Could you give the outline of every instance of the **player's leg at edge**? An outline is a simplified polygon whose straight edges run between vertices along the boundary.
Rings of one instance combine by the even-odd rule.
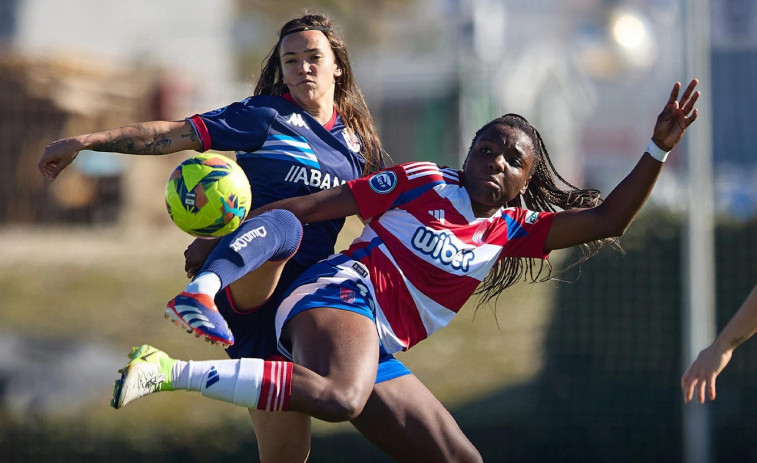
[[[377,447],[397,462],[416,462],[421,461],[431,463],[479,463],[483,461],[479,452],[465,435],[449,412],[418,378],[411,374],[398,377],[375,385],[374,389],[361,414],[351,421],[357,430]]]
[[[268,211],[246,221],[233,233],[224,237],[208,257],[206,263],[189,285],[173,299],[169,301],[165,309],[165,317],[197,337],[201,337],[214,344],[219,344],[226,347],[234,344],[234,337],[226,322],[218,310],[214,301],[215,294],[223,288],[232,284],[258,270],[271,260],[279,275],[284,264],[298,251],[302,236],[302,226],[294,214],[286,210],[277,209]],[[270,295],[277,282],[273,281],[268,289],[262,293]],[[252,304],[259,305],[265,302],[264,298]],[[240,284],[236,286],[235,292],[239,291]]]

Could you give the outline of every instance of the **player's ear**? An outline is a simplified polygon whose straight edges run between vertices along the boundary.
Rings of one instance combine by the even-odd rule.
[[[334,74],[334,78],[338,78],[338,77],[342,76],[342,69],[339,67],[338,66],[335,70]]]
[[[461,167],[461,171],[462,169],[464,171],[467,165],[468,159],[469,159],[470,151],[469,151],[465,158]]]
[[[532,176],[529,176],[526,180],[524,185],[521,189],[519,194],[524,195],[526,192],[528,188],[528,184],[529,185],[532,178]]]

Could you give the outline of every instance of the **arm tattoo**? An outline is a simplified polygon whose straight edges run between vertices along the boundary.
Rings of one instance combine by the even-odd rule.
[[[198,140],[198,138],[195,132],[191,127],[188,132],[180,134],[182,139],[187,138],[189,138],[190,141],[194,142]]]
[[[92,149],[98,151],[102,151],[135,154],[150,155],[165,154],[163,153],[172,152],[170,149],[172,141],[169,137],[161,133],[155,127],[148,127],[138,124],[125,126],[125,128],[113,130],[107,132],[107,141],[93,145]],[[189,136],[192,140],[196,138],[193,134],[181,134],[182,139]]]

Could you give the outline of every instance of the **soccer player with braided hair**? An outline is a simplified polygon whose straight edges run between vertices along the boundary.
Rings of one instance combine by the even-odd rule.
[[[490,122],[477,131],[474,141],[484,132],[494,125],[507,125],[531,134],[539,157],[541,161],[536,165],[527,190],[507,203],[506,207],[524,207],[529,210],[555,212],[560,209],[589,208],[598,206],[602,202],[600,192],[593,189],[584,189],[575,186],[561,176],[555,168],[539,132],[522,116],[515,114],[506,114]],[[537,263],[534,259],[526,259],[514,257],[502,257],[493,267],[475,293],[482,296],[481,301],[485,302],[495,298],[505,289],[528,276],[531,277],[532,282],[549,280],[551,273],[551,265],[548,259],[538,259],[538,270],[534,268]],[[618,241],[617,237],[609,237],[604,239],[581,244],[586,251],[582,257],[572,265],[577,265],[596,254],[603,243],[617,245]],[[548,273],[541,277],[545,266]],[[560,184],[565,185],[561,189]]]
[[[134,349],[114,389],[113,405],[118,408],[142,396],[159,391],[186,390],[245,407],[275,412],[293,410],[327,421],[349,421],[388,455],[400,461],[481,461],[481,456],[440,403],[414,375],[404,374],[376,384],[378,366],[387,355],[406,350],[448,324],[477,289],[486,301],[521,279],[537,281],[549,278],[550,266],[535,266],[536,259],[547,260],[550,251],[587,244],[586,257],[624,233],[648,198],[669,153],[696,119],[697,81],[693,79],[679,99],[680,83],[675,84],[654,128],[652,138],[639,162],[603,201],[596,191],[577,188],[564,181],[554,169],[539,132],[520,116],[508,115],[490,122],[476,133],[461,171],[427,162],[404,163],[320,193],[270,204],[255,213],[273,209],[288,210],[304,224],[357,214],[366,222],[363,232],[349,248],[310,267],[286,290],[275,318],[280,351],[293,361],[268,361],[259,358],[201,361],[176,360],[147,344]],[[403,434],[381,431],[402,428]]]

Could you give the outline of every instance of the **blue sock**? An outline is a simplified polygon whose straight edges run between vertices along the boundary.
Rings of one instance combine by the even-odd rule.
[[[288,259],[298,250],[303,231],[302,225],[293,213],[282,209],[275,209],[263,213],[246,221],[234,232],[223,238],[209,256],[204,266],[198,273],[211,272],[217,274],[221,281],[222,288],[227,286],[259,267],[267,261]]]

